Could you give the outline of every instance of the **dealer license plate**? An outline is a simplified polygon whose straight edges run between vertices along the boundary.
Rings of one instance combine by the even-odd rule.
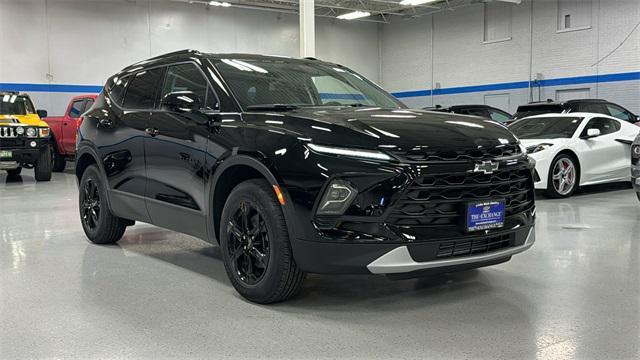
[[[504,200],[492,200],[486,201],[469,203],[467,207],[467,231],[469,232],[499,228],[504,227],[505,211],[505,204]]]
[[[12,156],[12,151],[8,150],[0,150],[0,158],[11,158]]]

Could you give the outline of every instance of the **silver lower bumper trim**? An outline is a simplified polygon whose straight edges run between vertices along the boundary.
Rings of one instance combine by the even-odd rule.
[[[499,251],[478,255],[476,255],[424,262],[418,262],[414,261],[409,252],[407,246],[400,246],[388,252],[367,265],[367,269],[374,274],[385,274],[404,273],[419,270],[443,267],[461,265],[489,261],[510,256],[524,251],[531,247],[535,241],[535,228],[531,227],[524,244],[519,246]]]
[[[9,170],[16,169],[18,166],[17,162],[13,161],[0,161],[0,170]]]

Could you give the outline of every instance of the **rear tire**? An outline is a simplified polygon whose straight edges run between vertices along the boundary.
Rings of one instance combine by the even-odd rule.
[[[275,196],[273,188],[267,181],[260,179],[253,179],[241,183],[233,189],[226,202],[222,213],[220,227],[220,244],[226,272],[235,289],[244,297],[250,301],[262,304],[268,304],[286,300],[296,295],[299,291],[306,274],[299,269],[293,257],[289,236],[282,208]]]
[[[21,174],[22,168],[23,167],[18,167],[15,169],[10,169],[6,170],[8,174],[8,176],[19,176]]]
[[[51,157],[51,152],[49,146],[47,146],[40,149],[39,157],[34,167],[34,172],[36,181],[50,181],[52,173],[51,164],[52,166]]]
[[[52,169],[53,172],[63,172],[66,166],[66,159],[61,154],[60,155],[56,149],[56,144],[52,144],[51,147]]]
[[[116,242],[121,239],[125,231],[129,221],[115,216],[110,212],[107,202],[106,186],[103,182],[98,169],[95,165],[90,165],[83,174],[80,182],[79,193],[79,208],[82,226],[87,238],[92,242],[96,244],[111,244]]]

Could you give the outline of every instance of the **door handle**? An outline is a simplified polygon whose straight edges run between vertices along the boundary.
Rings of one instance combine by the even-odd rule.
[[[156,128],[146,128],[145,131],[148,134],[153,137],[159,134],[159,130]]]

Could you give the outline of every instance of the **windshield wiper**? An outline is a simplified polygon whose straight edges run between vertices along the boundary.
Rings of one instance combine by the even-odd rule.
[[[291,104],[259,104],[255,105],[251,105],[247,106],[247,110],[256,110],[287,111],[292,110],[299,109],[299,106]]]

